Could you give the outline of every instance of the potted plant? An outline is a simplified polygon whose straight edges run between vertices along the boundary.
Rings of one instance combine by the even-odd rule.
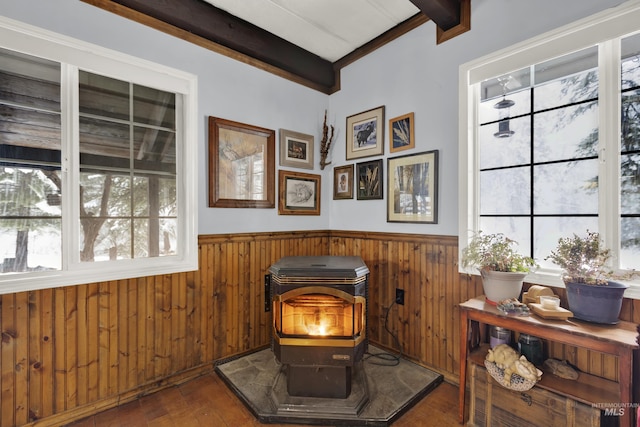
[[[614,273],[608,266],[608,262],[611,257],[610,250],[604,247],[600,239],[599,233],[587,230],[586,237],[581,237],[574,233],[572,237],[564,237],[559,239],[556,249],[549,254],[545,259],[551,261],[563,270],[562,276],[567,292],[568,305],[575,318],[596,323],[612,324],[617,323],[622,303],[624,293],[628,286],[612,280],[620,280],[630,278],[636,274],[635,270],[624,275]]]
[[[473,267],[478,269],[482,278],[484,293],[488,302],[494,304],[507,299],[518,298],[522,289],[523,282],[528,272],[537,265],[533,258],[518,253],[516,249],[517,242],[500,233],[484,234],[480,231],[474,234],[468,246],[462,250],[461,264],[464,268]]]

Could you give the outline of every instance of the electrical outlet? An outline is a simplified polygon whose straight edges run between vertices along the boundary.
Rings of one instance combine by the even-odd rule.
[[[404,305],[404,290],[402,289],[396,288],[396,291],[395,302],[400,305]]]

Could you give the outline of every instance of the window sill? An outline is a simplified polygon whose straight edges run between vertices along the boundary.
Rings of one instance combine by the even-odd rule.
[[[530,273],[526,276],[524,281],[529,284],[541,285],[554,288],[565,289],[565,286],[559,274],[555,273],[539,272]],[[624,292],[624,298],[638,300],[640,300],[640,281],[618,281],[627,285],[630,287]],[[460,270],[460,273],[479,276],[478,272]]]

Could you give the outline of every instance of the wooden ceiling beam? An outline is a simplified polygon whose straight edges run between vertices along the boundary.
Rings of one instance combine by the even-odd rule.
[[[107,0],[106,3],[115,3],[183,30],[280,69],[298,76],[322,87],[329,88],[335,85],[334,71],[332,63],[248,22],[234,16],[201,0]],[[105,5],[105,0],[83,0],[100,7]]]
[[[435,23],[442,30],[446,31],[456,26],[462,21],[461,16],[461,9],[460,0],[409,0]]]
[[[329,94],[340,90],[340,69],[428,20],[433,20],[437,27],[437,44],[470,30],[470,0],[409,0],[422,11],[337,61],[332,63],[275,35],[230,14],[202,0],[80,0],[87,3],[164,32],[316,90]]]

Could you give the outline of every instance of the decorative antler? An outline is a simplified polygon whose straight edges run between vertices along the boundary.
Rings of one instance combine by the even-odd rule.
[[[325,110],[323,126],[323,136],[321,141],[320,152],[321,156],[320,165],[321,170],[323,170],[325,166],[331,164],[331,162],[326,162],[326,158],[330,150],[330,149],[334,135],[334,125],[327,126],[327,111]]]

